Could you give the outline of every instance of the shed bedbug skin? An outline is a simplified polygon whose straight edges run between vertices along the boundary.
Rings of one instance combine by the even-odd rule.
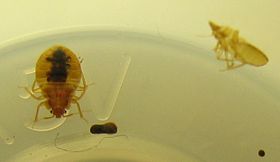
[[[38,119],[39,109],[44,106],[52,112],[52,117],[44,117],[46,118],[50,118],[54,117],[59,118],[69,116],[73,114],[66,115],[67,110],[70,108],[71,103],[76,104],[81,118],[85,119],[84,118],[78,101],[83,97],[88,87],[81,69],[80,62],[75,54],[69,49],[65,47],[61,46],[53,46],[42,53],[38,60],[36,64],[35,77],[31,90],[26,87],[25,86],[25,90],[34,98],[41,101],[37,107],[35,118],[35,123]],[[75,91],[81,91],[80,95],[75,95]]]
[[[242,66],[246,64],[249,64],[255,66],[262,66],[266,64],[267,64],[268,60],[267,56],[260,50],[256,47],[249,43],[244,39],[240,37],[239,36],[239,31],[226,26],[220,26],[209,20],[209,24],[212,30],[212,32],[213,36],[218,40],[217,44],[214,49],[215,50],[217,59],[220,60],[225,61],[227,66],[227,69],[234,69]],[[236,60],[240,62],[240,64],[236,64]]]
[[[102,124],[98,124],[92,125],[91,129],[90,127],[90,132],[93,134],[113,134],[117,133],[117,128],[116,124],[115,124],[111,122],[107,122],[109,123]]]

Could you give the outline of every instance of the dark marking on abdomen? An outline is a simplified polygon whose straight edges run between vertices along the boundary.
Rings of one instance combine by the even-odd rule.
[[[50,71],[47,72],[47,81],[50,82],[66,82],[67,77],[68,75],[68,71],[70,66],[69,61],[70,61],[70,57],[66,55],[64,51],[60,49],[57,49],[53,54],[51,57],[47,57],[47,61],[51,62],[52,65]]]

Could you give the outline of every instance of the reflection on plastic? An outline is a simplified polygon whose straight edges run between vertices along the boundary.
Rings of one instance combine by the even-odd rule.
[[[11,136],[9,132],[4,128],[0,126],[0,137],[2,141],[6,144],[10,145],[14,143],[15,139],[15,136]]]
[[[103,137],[95,146],[97,148],[99,148],[102,143],[103,142],[105,141],[103,140],[113,139],[123,137],[126,139],[124,140],[129,140],[129,137],[126,135],[122,134],[120,135],[115,135]]]
[[[68,152],[85,152],[94,149],[98,149],[102,144],[102,143],[108,139],[112,139],[116,140],[119,142],[123,143],[126,142],[121,140],[122,139],[118,139],[121,137],[125,137],[125,140],[127,140],[129,139],[127,135],[98,135],[98,137],[94,138],[92,142],[84,142],[83,140],[87,139],[87,135],[85,134],[81,135],[82,140],[74,140],[72,136],[77,136],[77,134],[72,134],[71,136],[67,137],[61,137],[59,138],[59,134],[58,132],[55,138],[54,144],[57,149],[62,150]],[[63,143],[59,144],[58,139],[60,139],[61,139]],[[64,140],[68,138],[69,138],[70,142],[68,143],[65,142],[69,140]],[[110,143],[112,142],[111,140]],[[81,148],[84,147],[86,148]],[[92,139],[91,137],[90,139]]]
[[[46,121],[49,119],[39,121],[39,120],[36,122],[32,121],[34,122],[27,122],[25,123],[25,127],[26,127],[32,130],[40,132],[49,131],[57,128],[63,124],[65,122],[66,118],[61,118],[57,119],[51,119],[54,120],[59,120],[55,122],[51,121],[52,122],[44,122],[42,121]]]
[[[98,112],[96,117],[101,121],[103,121],[108,120],[112,112],[116,102],[124,80],[129,67],[131,61],[131,57],[127,55],[123,55],[122,57],[123,57],[120,63],[119,64],[119,70],[116,76],[115,81],[112,86],[112,93],[109,93],[107,98],[105,102],[106,103],[102,112],[99,113]]]
[[[62,147],[57,144],[59,142],[57,142],[59,135],[59,133],[57,133],[54,143],[55,147],[58,149],[68,152],[83,152],[91,150],[93,147],[90,147],[78,150],[73,150],[65,148]]]
[[[33,120],[31,121],[26,122],[24,125],[29,129],[40,132],[47,131],[49,131],[57,128],[63,124],[66,120],[66,117],[64,117],[62,118],[43,119],[39,119],[38,121],[34,122]],[[69,112],[68,110],[66,115],[70,113]]]
[[[22,88],[27,87],[30,85],[27,83],[32,83],[34,79],[34,77],[35,69],[33,68],[29,68],[25,70],[24,70],[21,77],[19,88],[20,88],[19,97],[23,99],[27,99],[30,98],[30,94],[29,94]]]

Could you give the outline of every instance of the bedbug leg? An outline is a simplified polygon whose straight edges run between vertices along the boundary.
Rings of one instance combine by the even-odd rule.
[[[72,102],[76,104],[81,118],[87,122],[88,123],[89,123],[84,117],[82,113],[80,105],[76,99],[72,99]]]
[[[220,48],[220,43],[218,41],[217,43],[213,50],[216,52],[218,52]]]
[[[232,66],[229,68],[227,69],[230,70],[235,69],[243,66],[247,64],[245,63],[240,63],[242,64],[237,64],[239,65]]]
[[[40,107],[44,104],[46,104],[46,101],[42,101],[44,102],[39,103],[37,107],[35,118],[34,122],[36,122],[38,119],[38,115]]]
[[[40,100],[44,99],[44,96],[36,96],[33,91],[28,89],[28,87],[24,87],[27,92],[28,93],[35,99]]]
[[[227,60],[224,54],[225,52],[222,50],[220,50],[216,52],[216,56],[217,60],[226,61],[227,61]],[[221,57],[224,55],[224,58]]]
[[[80,88],[82,92],[81,92],[80,96],[75,96],[75,100],[77,100],[81,99],[84,95],[88,87],[88,86],[84,77],[83,72],[82,75],[82,82],[83,86],[79,87]]]
[[[226,46],[228,46],[226,42],[223,40],[219,40],[217,44],[214,49],[214,50],[216,54],[216,59],[219,60],[224,61],[228,61],[230,60],[227,55],[228,47]],[[225,57],[222,57],[223,56]]]
[[[234,62],[233,58],[228,52],[228,46],[229,46],[227,42],[225,41],[219,40],[215,48],[214,49],[215,53],[216,51],[216,57],[218,60],[225,61],[226,63],[227,68],[226,70],[227,70],[234,66]],[[225,70],[221,70],[224,71],[225,71]]]
[[[216,54],[216,58],[217,60],[221,60],[223,58],[221,58],[223,53],[221,47],[220,43],[217,43],[216,48],[215,46],[214,50]]]
[[[226,64],[227,65],[227,69],[231,68],[230,67],[234,66],[234,60],[231,58],[229,58],[228,52],[226,49],[224,52]]]
[[[35,88],[36,84],[36,81],[34,79],[32,86],[32,92],[35,93],[41,93],[41,89],[38,87],[39,88]]]
[[[221,47],[218,47],[217,51],[216,49],[216,56],[217,60],[224,61],[226,62],[227,67],[231,66],[235,63],[232,62],[234,62],[232,58],[229,58],[227,51],[221,48]],[[223,58],[221,57],[224,56]]]
[[[40,93],[37,91],[41,89],[37,88],[35,90],[35,79],[33,82],[32,89],[30,90],[29,91],[28,87],[23,87],[26,91],[26,92],[30,94],[30,96],[31,96],[35,99],[40,100],[44,99],[44,96],[37,96],[33,93]]]

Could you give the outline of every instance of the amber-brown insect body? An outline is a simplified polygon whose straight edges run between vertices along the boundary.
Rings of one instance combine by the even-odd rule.
[[[75,103],[77,105],[81,119],[83,117],[78,100],[84,95],[87,88],[87,85],[85,80],[81,69],[80,62],[76,56],[72,51],[65,47],[61,46],[55,46],[50,48],[43,53],[38,60],[36,64],[36,74],[31,91],[26,86],[25,88],[30,95],[34,98],[42,101],[37,107],[37,113],[36,111],[35,121],[39,120],[38,119],[38,114],[40,107],[44,105],[46,108],[51,110],[52,116],[47,118],[51,118],[55,116],[57,118],[68,116],[73,114],[65,115],[66,110],[70,108],[71,103]],[[81,91],[81,94],[78,96],[74,95],[76,91]],[[36,94],[40,94],[40,96],[34,95]],[[79,83],[82,82],[82,85]]]
[[[212,32],[213,36],[218,40],[217,44],[214,49],[215,50],[217,59],[220,60],[225,61],[227,66],[227,69],[232,69],[243,66],[243,65],[248,64],[255,66],[262,66],[268,63],[268,59],[264,53],[260,50],[240,37],[239,36],[239,31],[225,26],[220,26],[210,21],[209,24],[212,30]],[[236,61],[240,61],[240,64],[236,65]]]

